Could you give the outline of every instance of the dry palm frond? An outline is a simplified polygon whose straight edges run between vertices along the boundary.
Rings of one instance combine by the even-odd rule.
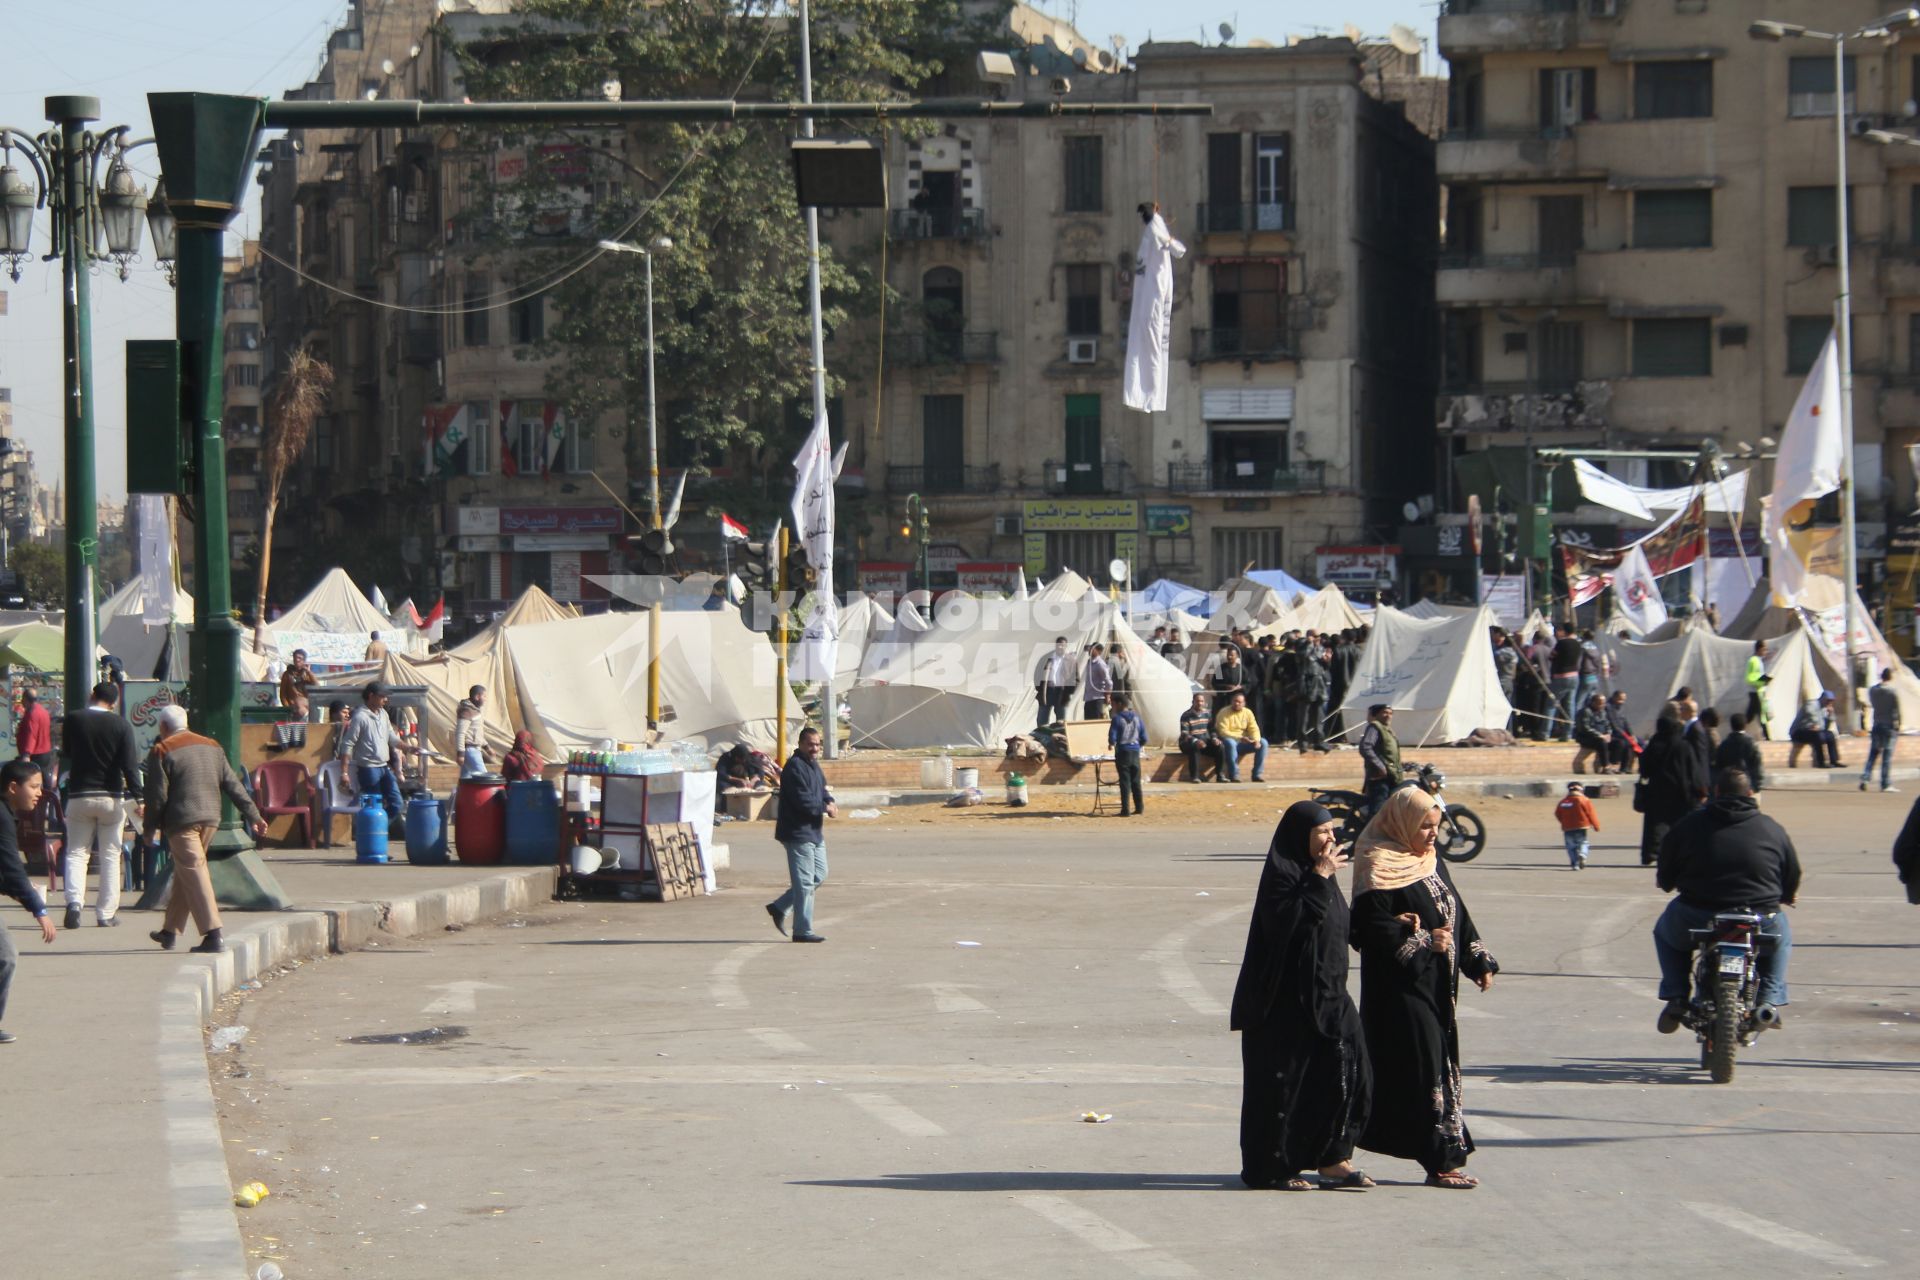
[[[265,491],[255,613],[255,647],[258,652],[265,615],[271,559],[273,526],[281,491],[289,469],[304,450],[316,419],[327,405],[334,382],[334,370],[304,347],[295,351],[266,402],[261,468]]]

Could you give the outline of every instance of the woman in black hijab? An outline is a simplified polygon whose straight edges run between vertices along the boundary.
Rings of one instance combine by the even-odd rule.
[[[1318,1170],[1321,1187],[1363,1189],[1375,1184],[1350,1163],[1355,1142],[1367,1122],[1372,1085],[1358,1012],[1347,990],[1349,907],[1334,877],[1347,858],[1338,847],[1333,815],[1320,805],[1304,801],[1289,807],[1276,829],[1258,887],[1244,960],[1232,1004],[1230,1028],[1241,1032],[1244,1073],[1241,1127],[1242,1181],[1251,1188],[1310,1190],[1302,1170]]]
[[[1707,774],[1697,750],[1685,738],[1683,721],[1671,712],[1671,708],[1660,716],[1654,734],[1641,755],[1633,807],[1643,814],[1642,865],[1653,865],[1669,828],[1701,803],[1707,792]]]

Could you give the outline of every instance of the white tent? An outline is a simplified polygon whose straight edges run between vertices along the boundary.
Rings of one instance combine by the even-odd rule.
[[[1395,708],[1394,731],[1403,745],[1422,746],[1460,741],[1480,727],[1505,728],[1513,710],[1501,692],[1488,635],[1497,618],[1485,607],[1460,616],[1422,620],[1387,606],[1375,610],[1373,628],[1341,708],[1350,736],[1356,736],[1371,705],[1383,702]]]
[[[853,593],[839,611],[834,688],[843,692],[859,677],[867,654],[872,646],[886,642],[896,627],[895,618],[879,601],[864,593]]]
[[[1212,609],[1210,615],[1210,630],[1223,632],[1229,628],[1247,628],[1260,627],[1277,620],[1290,611],[1305,593],[1285,593],[1247,577],[1239,577],[1230,580],[1212,594]]]
[[[263,628],[265,641],[285,658],[295,648],[305,648],[315,664],[342,664],[362,661],[372,635],[378,634],[390,649],[424,653],[424,643],[411,627],[398,628],[357,588],[344,570],[335,567],[301,600]]]
[[[1848,694],[1845,676],[1845,596],[1840,580],[1825,574],[1808,574],[1799,609],[1774,605],[1769,582],[1762,577],[1738,615],[1724,627],[1725,634],[1747,640],[1805,633],[1822,687],[1844,699]],[[1871,682],[1877,683],[1879,670],[1891,667],[1905,732],[1920,731],[1920,680],[1890,646],[1855,593],[1856,650]],[[1793,712],[1776,698],[1771,710],[1776,718]],[[1864,696],[1856,691],[1856,700],[1864,705]]]
[[[149,626],[145,625],[140,577],[134,577],[99,606],[99,645],[105,652],[119,658],[130,679],[163,678],[184,679],[188,665],[188,634],[195,617],[193,597],[176,585],[173,589],[172,625]],[[156,670],[164,651],[168,659],[168,670],[160,673]],[[167,640],[170,628],[175,639],[171,650],[167,651]]]
[[[1441,604],[1430,598],[1425,598],[1401,610],[1406,616],[1422,620],[1430,620],[1442,618],[1454,618],[1475,612],[1473,606]]]
[[[1612,664],[1611,688],[1627,692],[1627,711],[1638,733],[1649,737],[1666,702],[1683,686],[1691,687],[1700,707],[1714,706],[1725,716],[1746,710],[1749,693],[1745,680],[1746,663],[1752,652],[1752,641],[1716,636],[1706,627],[1684,627],[1671,639],[1623,642],[1608,634],[1595,640]],[[1807,635],[1802,630],[1771,641],[1766,665],[1769,676],[1768,702],[1774,737],[1785,738],[1787,724],[1801,701],[1817,695],[1822,686]]]
[[[645,613],[622,612],[507,627],[504,634],[522,711],[542,753],[552,758],[606,739],[637,741],[645,731],[649,625]],[[662,731],[669,741],[690,740],[707,750],[737,742],[768,750],[775,740],[775,680],[773,651],[731,605],[719,610],[663,611],[661,658]],[[789,699],[789,742],[803,723],[795,700]]]
[[[572,606],[559,603],[537,585],[529,585],[500,617],[467,640],[449,650],[449,654],[458,658],[474,658],[490,653],[499,645],[501,635],[507,627],[557,620],[579,616],[579,611]]]

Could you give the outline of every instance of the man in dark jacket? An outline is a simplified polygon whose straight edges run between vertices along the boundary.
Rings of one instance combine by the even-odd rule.
[[[825,937],[814,932],[812,918],[814,898],[818,886],[827,878],[828,866],[822,828],[823,817],[837,817],[837,809],[817,761],[822,744],[818,729],[802,729],[794,754],[782,768],[774,836],[787,853],[791,884],[786,892],[765,907],[776,928],[786,934],[788,911],[793,913],[792,941],[803,943],[824,943]]]
[[[1659,995],[1667,1003],[1657,1023],[1662,1034],[1677,1030],[1688,1005],[1693,945],[1690,930],[1706,928],[1717,911],[1748,907],[1761,916],[1761,934],[1775,939],[1771,947],[1762,946],[1759,963],[1761,1007],[1788,1004],[1787,973],[1792,934],[1784,908],[1796,901],[1802,871],[1793,844],[1781,825],[1760,812],[1749,776],[1737,769],[1726,769],[1716,777],[1712,802],[1673,824],[1660,848],[1655,882],[1662,891],[1677,893],[1652,930],[1661,972]]]
[[[1757,744],[1746,731],[1749,722],[1745,713],[1733,713],[1729,719],[1729,733],[1716,749],[1713,765],[1715,775],[1728,768],[1737,769],[1747,774],[1756,793],[1764,789],[1764,764]]]
[[[1905,886],[1909,903],[1920,905],[1920,800],[1916,800],[1893,846],[1893,859],[1902,882]]]
[[[127,815],[125,801],[142,793],[136,743],[131,727],[118,711],[119,688],[109,680],[94,686],[87,707],[64,716],[62,739],[68,789],[66,809],[67,835],[62,872],[66,903],[63,928],[79,927],[90,859],[98,855],[99,881],[95,916],[100,927],[116,927],[121,881],[122,837]]]
[[[251,834],[264,835],[268,827],[218,741],[188,731],[186,709],[176,704],[163,707],[156,716],[161,736],[149,754],[143,823],[150,841],[163,833],[172,862],[172,882],[162,927],[149,936],[166,951],[173,948],[190,915],[203,938],[194,951],[215,954],[224,950],[221,920],[207,865],[208,849],[221,821],[223,795],[241,814]]]
[[[57,933],[40,896],[29,878],[18,849],[15,813],[31,811],[39,805],[44,784],[40,768],[27,759],[17,758],[0,767],[0,893],[15,899],[36,918],[44,942],[53,943]],[[18,958],[8,930],[0,927],[0,1019],[4,1018],[6,1003]],[[0,1028],[0,1044],[11,1043],[17,1038]]]
[[[1376,811],[1401,781],[1402,773],[1398,741],[1391,728],[1393,708],[1382,703],[1370,705],[1366,725],[1359,740],[1358,747],[1364,770],[1362,788],[1368,813]]]

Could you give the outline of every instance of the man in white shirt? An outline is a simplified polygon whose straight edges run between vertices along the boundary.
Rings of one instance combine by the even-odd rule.
[[[1064,721],[1069,704],[1080,679],[1080,667],[1076,657],[1070,650],[1067,637],[1056,637],[1053,650],[1042,655],[1035,669],[1036,696],[1039,703],[1037,727],[1044,727],[1050,723]]]

